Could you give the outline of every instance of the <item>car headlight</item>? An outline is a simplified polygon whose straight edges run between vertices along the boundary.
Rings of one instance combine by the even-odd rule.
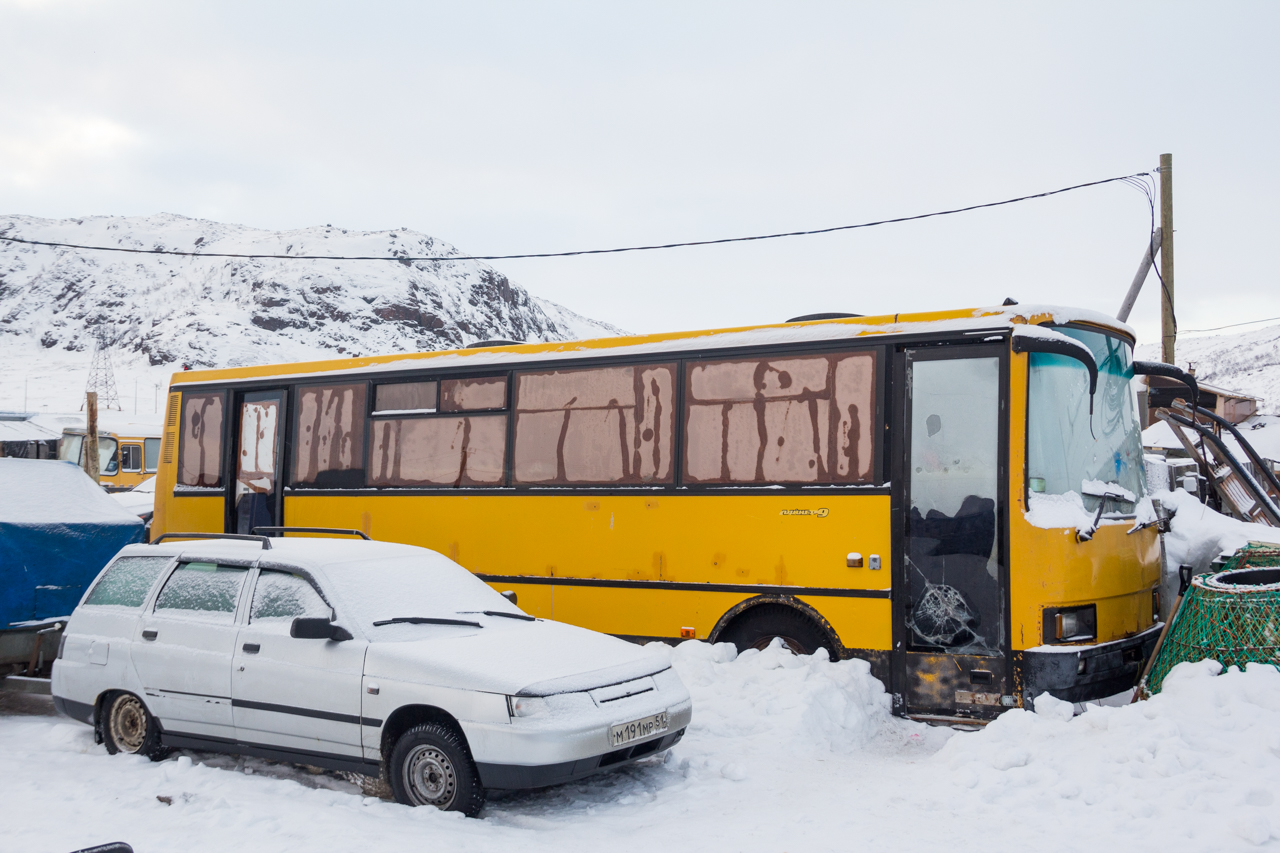
[[[545,699],[541,697],[506,696],[510,717],[531,717],[549,712],[549,706]]]
[[[1081,642],[1095,639],[1097,635],[1096,605],[1091,604],[1082,606],[1063,608],[1049,608],[1044,611],[1044,638],[1046,643]]]

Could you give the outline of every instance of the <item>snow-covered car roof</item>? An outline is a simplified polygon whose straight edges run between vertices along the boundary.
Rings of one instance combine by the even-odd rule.
[[[257,540],[203,539],[174,539],[157,544],[130,546],[124,551],[131,555],[173,556],[208,559],[260,560],[292,564],[305,569],[324,569],[360,561],[410,556],[426,556],[448,560],[428,549],[403,544],[332,537],[270,538],[270,549]]]

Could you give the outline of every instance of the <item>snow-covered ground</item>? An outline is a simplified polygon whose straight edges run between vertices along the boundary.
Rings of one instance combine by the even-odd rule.
[[[1041,701],[1039,714],[1013,710],[981,731],[960,732],[892,718],[883,689],[861,662],[798,658],[778,648],[735,656],[730,646],[688,641],[673,652],[674,663],[695,697],[695,718],[687,736],[668,756],[554,789],[493,797],[478,819],[402,806],[362,794],[356,786],[331,776],[259,761],[184,752],[163,762],[107,754],[84,725],[49,716],[0,716],[0,793],[8,819],[0,849],[56,853],[111,840],[127,840],[137,851],[335,851],[415,849],[557,851],[635,850],[756,851],[892,850],[903,853],[970,850],[1090,851],[1094,850],[1227,851],[1280,843],[1280,671],[1259,665],[1215,677],[1216,664],[1184,664],[1165,681],[1165,692],[1146,702],[1122,707],[1091,706],[1072,720],[1067,703]]]

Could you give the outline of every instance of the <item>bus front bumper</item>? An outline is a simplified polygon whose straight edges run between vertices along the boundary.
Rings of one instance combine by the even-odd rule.
[[[1015,653],[1015,668],[1019,675],[1024,708],[1032,708],[1034,697],[1046,692],[1058,699],[1073,702],[1085,702],[1113,696],[1134,687],[1143,668],[1152,653],[1163,624],[1159,623],[1144,631],[1126,639],[1092,645],[1065,646],[1043,646]]]

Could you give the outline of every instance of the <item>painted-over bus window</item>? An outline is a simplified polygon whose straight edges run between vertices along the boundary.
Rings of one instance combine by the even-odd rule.
[[[443,380],[440,384],[440,411],[467,411],[501,409],[506,407],[506,377],[493,377],[489,378]]]
[[[358,384],[304,387],[299,389],[295,447],[294,484],[325,488],[357,488],[364,485],[364,438],[366,403],[366,385]]]
[[[374,414],[430,413],[437,411],[437,382],[404,382],[381,384],[376,387],[375,394]]]
[[[517,484],[622,484],[671,483],[673,475],[674,364],[662,364],[520,374],[517,380],[514,475]]]
[[[368,484],[377,487],[441,486],[454,487],[503,485],[505,476],[507,417],[502,411],[479,414],[448,414],[505,408],[505,377],[382,384],[375,389],[375,407],[370,424],[371,433]]]
[[[876,422],[876,353],[872,351],[814,356],[689,363],[686,367],[685,479],[692,483],[869,483],[873,481]]]
[[[205,487],[222,487],[221,475],[223,412],[224,401],[222,393],[202,394],[183,394],[179,467],[177,483],[182,486]]]

